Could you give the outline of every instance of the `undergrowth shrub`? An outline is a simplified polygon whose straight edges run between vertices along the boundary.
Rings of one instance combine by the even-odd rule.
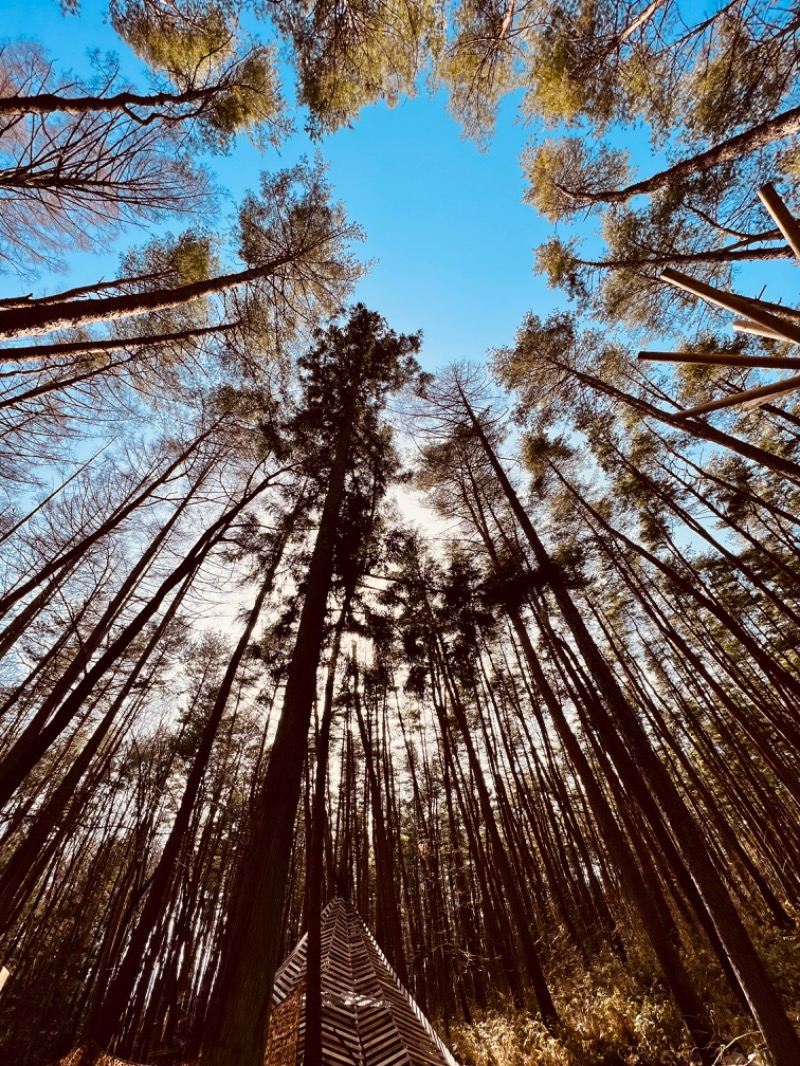
[[[451,1045],[458,1060],[466,1066],[689,1066],[697,1061],[678,1010],[645,951],[640,958],[634,950],[624,963],[614,956],[599,958],[591,970],[562,975],[553,995],[561,1020],[557,1034],[549,1034],[533,1011],[515,1009],[510,1003],[475,1014],[472,1022],[451,1027]],[[707,997],[716,1024],[731,1046],[719,1049],[719,1066],[747,1062],[752,1066],[765,1066],[757,1034],[736,1012],[728,997],[717,997],[725,986],[715,966],[709,965],[706,984],[703,979],[704,960],[699,952],[692,961],[698,985]]]

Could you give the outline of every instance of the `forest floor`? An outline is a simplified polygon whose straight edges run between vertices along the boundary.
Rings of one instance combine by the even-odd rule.
[[[451,1024],[446,1040],[458,1061],[466,1066],[692,1066],[696,1063],[683,1022],[647,954],[633,951],[624,962],[610,955],[596,959],[589,971],[575,960],[566,963],[553,987],[554,999],[562,1021],[555,1036],[546,1030],[532,1005],[530,1010],[517,1010],[509,1003],[475,1013],[471,1023]],[[759,1035],[738,1010],[715,961],[705,950],[696,950],[686,958],[721,1035],[716,1066],[768,1066]],[[752,930],[793,1021],[800,1028],[800,937],[797,932],[786,934]]]
[[[549,960],[552,990],[561,1021],[557,1034],[547,1032],[532,1003],[522,1010],[501,999],[485,1010],[474,1010],[472,1021],[446,1024],[442,1018],[430,1019],[462,1066],[694,1066],[697,1060],[680,1016],[657,972],[649,951],[630,945],[624,960],[609,952],[595,957],[589,967],[567,948]],[[716,1066],[769,1066],[759,1035],[741,1014],[715,959],[707,949],[696,946],[685,954],[685,964],[701,989],[721,1036]],[[781,933],[763,926],[751,926],[750,931],[793,1020],[800,1029],[800,929]],[[124,1060],[104,1055],[93,1066],[133,1066]],[[81,1049],[52,1066],[81,1066]]]
[[[538,1019],[522,1012],[489,1011],[483,1014],[471,1023],[453,1027],[451,1046],[459,1062],[467,1066],[691,1066],[699,1062],[678,1034],[667,1034],[665,1029],[651,1028],[652,1021],[632,1013],[617,1003],[610,1003],[594,1025],[565,1025],[559,1038],[548,1034]],[[731,1040],[731,1046],[721,1046],[714,1066],[768,1066],[761,1050],[744,1050],[743,1046],[754,1034],[742,1034],[742,1038]],[[617,1031],[612,1036],[608,1024]]]

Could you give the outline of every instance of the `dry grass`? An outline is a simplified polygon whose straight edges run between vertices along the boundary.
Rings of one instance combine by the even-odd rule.
[[[86,1047],[82,1047],[73,1050],[66,1056],[51,1066],[85,1066],[89,1063],[93,1066],[138,1066],[138,1064],[107,1054],[99,1049],[93,1050]],[[198,1066],[198,1063],[186,1063],[182,1066]]]
[[[689,1066],[697,1061],[678,1011],[660,984],[642,980],[643,960],[629,959],[625,967],[617,960],[600,961],[590,973],[566,975],[554,998],[562,1021],[556,1034],[549,1034],[539,1020],[530,1013],[504,1005],[475,1016],[473,1023],[454,1026],[450,1045],[463,1066]],[[763,1066],[760,1047],[745,1023],[723,1008],[716,1018],[724,1032],[743,1035],[727,1049],[719,1048],[719,1066],[750,1061],[751,1066]],[[710,973],[708,983],[716,983]]]

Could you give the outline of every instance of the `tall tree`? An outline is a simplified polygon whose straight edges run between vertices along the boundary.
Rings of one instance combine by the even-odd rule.
[[[441,398],[440,407],[458,421],[459,413],[480,444],[533,555],[536,566],[546,574],[553,596],[591,675],[608,707],[594,721],[621,775],[626,779],[648,817],[658,825],[662,816],[655,804],[661,808],[728,958],[776,1063],[788,1065],[800,1051],[800,1042],[746,930],[697,825],[653,749],[635,713],[593,637],[568,588],[561,569],[555,564],[513,487],[492,443],[490,431],[476,412],[466,376],[454,370],[452,398]],[[647,786],[640,777],[642,769],[647,771]],[[600,711],[599,700],[593,708]]]
[[[412,355],[419,347],[419,338],[395,335],[376,314],[358,305],[343,326],[334,325],[318,339],[317,345],[301,361],[303,396],[296,426],[298,444],[305,447],[309,472],[325,475],[327,485],[308,571],[295,644],[287,675],[282,708],[264,782],[259,793],[248,845],[240,858],[220,967],[203,1046],[203,1059],[212,1066],[260,1066],[265,1052],[272,980],[279,960],[281,921],[296,811],[306,751],[341,511],[348,478],[364,450],[388,447],[387,429],[381,426],[381,415],[389,395],[411,381],[419,372]]]

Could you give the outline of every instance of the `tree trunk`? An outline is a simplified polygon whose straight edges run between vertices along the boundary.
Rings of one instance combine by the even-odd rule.
[[[336,534],[345,485],[353,427],[355,394],[353,390],[336,445],[320,524],[307,576],[306,592],[286,684],[283,707],[256,810],[248,844],[240,861],[230,904],[230,924],[223,943],[217,983],[209,1007],[202,1051],[203,1066],[263,1066],[274,976],[279,961],[283,907],[295,819],[306,754],[327,603],[331,583]]]
[[[667,188],[674,187],[688,179],[701,176],[707,171],[765,147],[777,141],[796,136],[800,131],[800,107],[795,107],[770,119],[761,122],[742,132],[716,144],[707,150],[677,162],[664,170],[621,189],[606,189],[591,193],[577,194],[562,186],[556,185],[561,193],[578,204],[595,203],[622,203],[638,195],[649,194]]]
[[[88,1027],[89,1039],[113,1052],[112,1042],[136,984],[148,941],[159,920],[174,871],[201,788],[215,739],[243,656],[248,647],[265,599],[272,588],[275,574],[283,553],[284,537],[279,544],[224,675],[200,739],[195,757],[185,785],[183,795],[158,863],[150,879],[146,897],[124,956]]]
[[[534,529],[466,396],[460,391],[464,410],[540,567],[547,573],[554,596],[598,687],[608,704],[641,772],[647,779],[661,807],[698,890],[706,905],[776,1066],[795,1066],[800,1059],[800,1042],[732,901],[708,853],[705,841],[664,767],[652,749],[633,710],[625,699],[612,672],[600,653],[560,575]]]
[[[18,337],[39,335],[61,329],[71,329],[99,322],[117,321],[132,316],[178,307],[209,295],[219,293],[240,285],[272,276],[281,268],[295,261],[310,249],[304,248],[277,257],[264,265],[180,286],[146,292],[73,300],[61,306],[25,307],[8,310],[0,309],[0,340],[10,340]]]
[[[27,96],[15,95],[0,97],[0,114],[69,114],[76,115],[91,112],[121,111],[127,113],[131,107],[147,108],[151,110],[168,105],[179,105],[202,102],[212,97],[226,87],[217,85],[200,88],[190,89],[180,93],[161,92],[145,95],[124,91],[107,96],[82,96],[70,97],[52,93],[41,93]],[[183,117],[179,114],[172,117],[154,115],[169,121],[176,121]]]

